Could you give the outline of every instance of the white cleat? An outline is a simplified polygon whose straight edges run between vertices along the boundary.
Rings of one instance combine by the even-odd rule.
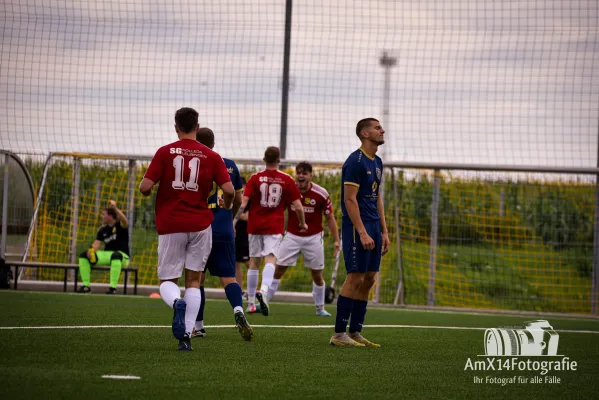
[[[333,316],[330,313],[323,309],[321,310],[316,311],[316,315],[319,316],[324,317],[328,317]]]

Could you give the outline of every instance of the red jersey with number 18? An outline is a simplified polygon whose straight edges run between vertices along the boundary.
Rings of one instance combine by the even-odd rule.
[[[246,185],[244,192],[244,196],[249,197],[250,201],[247,232],[254,235],[265,235],[284,234],[285,227],[284,216],[286,207],[290,205],[293,201],[300,199],[300,193],[295,182],[291,176],[278,170],[264,170],[251,176]]]
[[[165,234],[202,231],[209,227],[213,219],[213,212],[208,208],[207,201],[214,182],[221,186],[231,180],[224,162],[220,155],[207,147],[192,139],[183,139],[160,148],[154,156],[144,177],[160,184],[158,188],[155,207],[156,221],[156,228],[159,235]]]

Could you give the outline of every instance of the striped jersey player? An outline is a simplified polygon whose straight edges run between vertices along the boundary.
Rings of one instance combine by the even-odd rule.
[[[327,223],[328,227],[334,239],[335,247],[333,257],[340,251],[340,241],[338,229],[334,216],[331,199],[326,189],[312,182],[313,167],[309,162],[303,161],[296,166],[296,181],[301,195],[300,199],[304,209],[306,223],[309,228],[304,232],[300,231],[294,206],[290,205],[288,209],[288,218],[287,231],[278,249],[276,256],[277,260],[274,278],[268,290],[268,302],[272,298],[278,289],[282,277],[288,268],[296,265],[300,252],[303,256],[305,266],[310,269],[313,281],[313,295],[317,316],[332,316],[324,309],[325,289],[325,283],[323,279],[323,271],[325,264],[323,216]]]

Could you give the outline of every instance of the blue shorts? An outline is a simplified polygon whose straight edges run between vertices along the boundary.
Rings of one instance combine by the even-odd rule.
[[[210,272],[211,276],[223,277],[235,277],[235,242],[212,242],[212,249],[209,257],[207,261],[205,270]]]
[[[353,224],[349,220],[343,219],[342,224],[342,244],[346,270],[348,274],[352,272],[360,272],[364,273],[368,271],[379,272],[382,253],[382,234],[379,220],[373,221],[363,221],[367,233],[373,239],[375,246],[373,250],[365,250],[362,245],[358,232],[354,228]]]

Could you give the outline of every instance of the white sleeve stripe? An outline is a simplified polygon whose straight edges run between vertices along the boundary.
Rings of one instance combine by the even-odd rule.
[[[318,185],[313,183],[312,186],[312,191],[318,194],[326,200],[329,198],[329,195],[327,191],[322,187]]]

